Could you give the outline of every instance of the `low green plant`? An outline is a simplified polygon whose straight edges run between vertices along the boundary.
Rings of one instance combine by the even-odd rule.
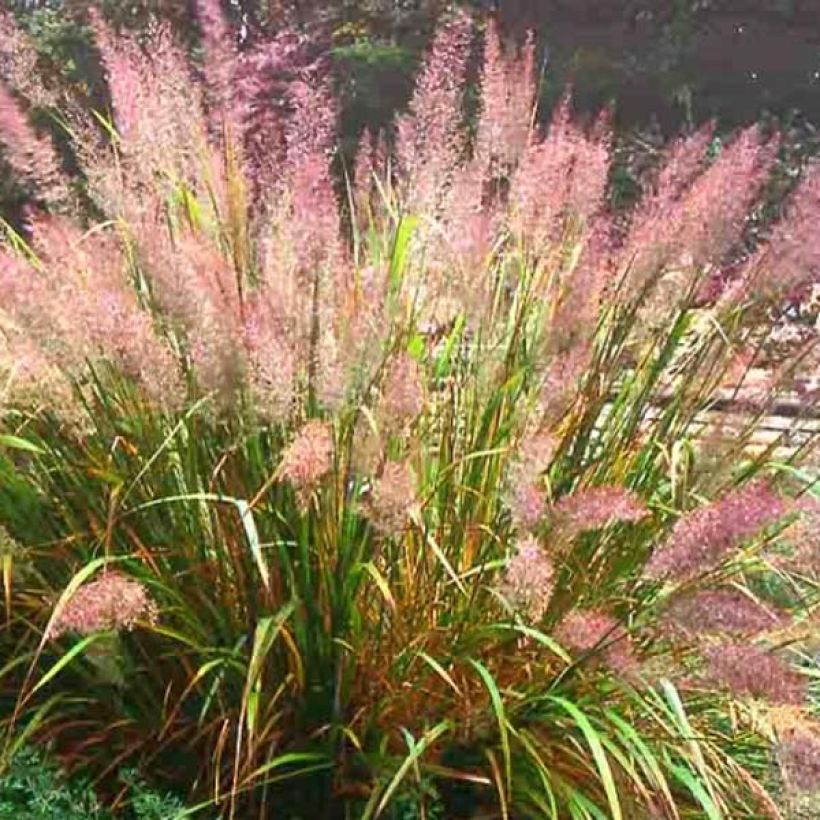
[[[6,764],[0,777],[0,818],[8,820],[108,820],[114,816],[102,806],[94,790],[86,780],[71,778],[60,772],[56,766],[42,751],[24,747],[16,752]],[[133,773],[123,772],[122,780],[129,793],[126,816],[134,820],[170,820],[184,815],[184,806],[178,799],[149,790]]]
[[[72,820],[100,820],[109,816],[100,805],[93,790],[85,782],[73,782],[60,777],[54,767],[47,764],[42,754],[34,750],[26,749],[15,755],[10,766],[0,778],[0,816],[6,820],[18,820],[23,817],[29,820],[51,820],[56,817]]]

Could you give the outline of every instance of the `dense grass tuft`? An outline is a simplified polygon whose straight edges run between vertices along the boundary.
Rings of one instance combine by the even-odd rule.
[[[812,172],[796,192],[794,216],[733,278],[718,275],[771,168],[776,142],[748,129],[709,160],[707,130],[678,142],[629,221],[611,218],[606,203],[611,144],[607,117],[582,128],[565,99],[545,134],[534,126],[535,81],[530,47],[515,55],[487,31],[479,122],[464,129],[462,99],[474,25],[458,16],[437,35],[410,107],[391,135],[364,140],[342,204],[330,169],[336,115],[320,63],[307,63],[299,38],[279,37],[277,53],[236,54],[215,4],[201,1],[207,84],[199,86],[178,47],[159,29],[147,49],[94,23],[113,98],[113,119],[68,113],[94,214],[33,210],[25,236],[9,231],[0,262],[1,355],[0,552],[4,598],[0,700],[7,753],[26,741],[51,742],[65,763],[92,774],[106,790],[128,766],[190,798],[192,810],[238,818],[538,818],[761,817],[774,809],[756,779],[767,773],[770,742],[779,736],[796,783],[806,785],[811,735],[788,740],[810,682],[794,644],[810,631],[817,584],[805,561],[791,561],[790,533],[815,510],[800,463],[813,439],[785,460],[750,443],[768,408],[803,376],[817,350],[807,343],[768,369],[764,387],[746,388],[771,338],[770,310],[809,284],[817,266],[808,217],[820,177]],[[28,160],[47,150],[10,94],[0,111],[0,138],[34,183]],[[702,414],[728,386],[753,409],[728,436],[703,426]]]

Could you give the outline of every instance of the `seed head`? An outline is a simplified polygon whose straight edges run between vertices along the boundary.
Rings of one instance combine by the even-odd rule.
[[[666,612],[665,619],[673,629],[680,630],[689,635],[714,634],[724,633],[740,636],[751,636],[775,629],[784,624],[784,618],[764,607],[747,594],[736,589],[703,590],[695,595],[676,601]]]
[[[799,728],[795,731],[790,732],[788,737],[782,740],[778,749],[778,760],[788,785],[797,791],[809,793],[816,793],[820,791],[820,736],[817,732],[804,728]]]
[[[389,429],[402,429],[419,415],[424,407],[424,394],[419,365],[409,354],[403,353],[394,360],[386,376],[380,407],[383,420]]]
[[[540,621],[547,609],[553,591],[555,573],[554,566],[542,546],[535,538],[530,536],[523,539],[517,543],[513,554],[509,560],[501,584],[500,591],[515,607],[526,614],[532,622]]]
[[[374,483],[368,511],[368,515],[375,528],[385,534],[394,534],[403,530],[411,513],[417,504],[416,495],[415,476],[409,464],[405,461],[387,461],[381,475]]]
[[[782,704],[802,704],[806,699],[806,684],[804,678],[783,659],[758,646],[744,643],[728,643],[710,646],[705,652],[707,667],[705,674],[707,682],[724,689],[734,696],[740,698],[749,697]]]
[[[649,577],[657,578],[670,577],[676,580],[684,580],[709,570],[720,564],[742,541],[753,536],[782,517],[786,510],[784,503],[765,483],[757,481],[732,491],[720,499],[684,515],[675,525],[668,541],[657,550],[648,563],[646,570]]]
[[[572,537],[583,532],[599,529],[615,523],[634,522],[645,517],[650,513],[639,497],[632,492],[621,487],[609,486],[583,488],[571,495],[562,497],[551,509],[551,517],[562,533],[568,537]]]
[[[593,659],[602,661],[609,667],[627,677],[634,672],[637,663],[629,636],[618,620],[603,612],[595,610],[573,610],[560,622],[554,633],[557,640],[576,654],[593,653]]]
[[[102,631],[133,630],[138,622],[156,623],[158,616],[158,608],[142,584],[117,572],[107,570],[101,577],[80,587],[57,614],[48,631],[48,638],[53,640],[68,632],[86,635]]]
[[[307,503],[310,496],[317,488],[322,479],[331,469],[334,449],[332,430],[329,424],[318,420],[311,420],[301,428],[294,439],[284,452],[280,466],[280,475],[293,486],[303,505]]]

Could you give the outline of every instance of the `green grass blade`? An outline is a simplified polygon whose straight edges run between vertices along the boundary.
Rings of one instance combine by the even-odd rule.
[[[565,710],[573,719],[585,738],[593,755],[607,798],[613,820],[624,820],[612,772],[599,735],[583,712],[574,704],[564,698],[556,696],[549,696],[548,699]]]

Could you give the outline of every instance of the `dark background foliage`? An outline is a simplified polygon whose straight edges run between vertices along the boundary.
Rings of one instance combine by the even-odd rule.
[[[656,121],[666,135],[713,116],[726,126],[751,122],[765,113],[793,119],[796,111],[815,123],[820,117],[820,29],[816,22],[820,8],[816,0],[671,0],[667,3],[639,0],[471,0],[467,5],[496,14],[509,34],[520,39],[528,29],[537,32],[548,70],[545,74],[545,97],[554,98],[568,81],[573,83],[580,107],[597,107],[617,99],[617,121],[622,128],[644,127]],[[383,122],[387,111],[407,97],[411,73],[438,17],[451,3],[440,0],[230,0],[225,4],[238,24],[239,37],[251,40],[258,31],[287,24],[316,29],[326,38],[348,92],[355,88],[360,119]],[[82,28],[71,22],[91,0],[5,0],[23,19],[36,38],[45,62],[78,78],[95,80],[95,69],[88,61]],[[197,41],[193,12],[184,0],[103,0],[107,15],[118,24],[139,28],[153,14],[170,20],[188,42]]]

